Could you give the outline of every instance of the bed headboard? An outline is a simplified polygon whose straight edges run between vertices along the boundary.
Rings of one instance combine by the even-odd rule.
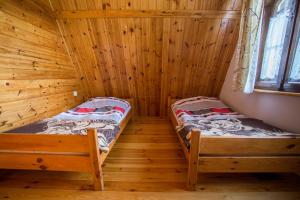
[[[136,108],[135,99],[133,98],[126,98],[125,100],[129,102],[131,106],[132,113],[132,117],[134,120],[134,116],[136,116]]]
[[[167,111],[168,109],[167,115],[169,118],[171,110],[171,105],[174,103],[178,100],[181,100],[178,98],[173,98],[170,96],[168,96],[168,104]]]

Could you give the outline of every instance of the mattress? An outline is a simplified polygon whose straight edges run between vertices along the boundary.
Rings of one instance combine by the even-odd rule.
[[[6,133],[22,133],[51,134],[74,134],[85,135],[88,128],[93,128],[97,129],[99,146],[101,150],[106,152],[109,150],[109,146],[116,136],[120,129],[120,123],[126,116],[131,109],[130,104],[126,101],[121,99],[110,97],[96,97],[89,100],[81,104],[74,108],[50,118],[44,119],[28,125],[7,131]]]
[[[202,135],[215,136],[228,136],[251,137],[268,137],[272,136],[276,137],[280,136],[295,137],[300,135],[298,134],[290,133],[265,123],[261,120],[249,117],[236,112],[217,98],[205,97],[199,96],[201,97],[196,97],[184,99],[177,101],[172,105],[172,111],[176,118],[178,126],[175,128],[188,148],[190,144],[191,130],[195,128],[200,130]]]

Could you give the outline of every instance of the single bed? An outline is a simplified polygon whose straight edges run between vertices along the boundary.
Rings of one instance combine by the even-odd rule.
[[[124,100],[111,97],[96,97],[85,102],[74,108],[50,118],[46,119],[21,127],[0,134],[0,169],[17,169],[40,170],[63,171],[87,172],[92,174],[93,182],[95,190],[103,190],[104,186],[101,166],[120,135],[132,117],[133,113],[133,99],[128,99]]]
[[[173,124],[189,165],[187,185],[188,189],[195,190],[197,182],[198,172],[228,172],[232,173],[237,172],[291,172],[300,173],[300,134],[289,133],[277,128],[264,123],[263,121],[248,117],[234,111],[219,100],[215,98],[203,97],[195,97],[181,100],[169,98],[168,101],[169,109],[169,116],[172,123]]]

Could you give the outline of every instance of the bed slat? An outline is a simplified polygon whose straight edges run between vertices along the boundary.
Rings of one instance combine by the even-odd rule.
[[[49,152],[66,152],[81,153],[85,153],[89,151],[88,147],[88,141],[85,136],[81,135],[54,135],[22,134],[16,134],[11,133],[7,134],[0,134],[0,152],[14,150],[12,151],[16,151]]]
[[[281,156],[263,157],[255,157],[247,156],[245,157],[199,157],[199,161],[198,172],[230,172],[228,173],[235,172],[299,172],[300,166],[300,156],[285,156],[279,157]]]
[[[0,153],[0,169],[21,169],[36,170],[59,171],[68,171],[87,172],[91,172],[90,160],[88,155],[84,156],[64,155],[52,154],[53,155],[37,154],[30,154],[26,153],[22,154],[16,153]]]
[[[250,155],[248,154],[257,155],[300,155],[300,138],[276,137],[253,138],[249,137],[245,138],[239,137],[226,137],[218,136],[214,137],[210,136],[202,136],[201,139],[200,150],[200,154],[207,155],[211,155],[215,154],[222,155]]]

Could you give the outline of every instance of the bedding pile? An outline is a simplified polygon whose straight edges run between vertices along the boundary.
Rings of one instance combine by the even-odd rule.
[[[212,136],[245,136],[249,137],[280,136],[295,136],[295,134],[285,132],[278,128],[266,124],[261,120],[250,118],[246,116],[234,111],[226,105],[221,101],[216,98],[198,96],[200,97],[195,97],[181,100],[177,101],[172,105],[172,109],[173,113],[176,117],[178,125],[176,129],[189,149],[190,143],[191,130],[195,128],[200,130],[202,134]]]
[[[26,133],[49,134],[77,134],[82,135],[86,134],[87,128],[93,128],[97,129],[98,134],[98,138],[100,149],[106,153],[109,149],[109,145],[113,140],[120,129],[120,123],[128,113],[130,109],[130,104],[124,100],[111,97],[96,97],[89,100],[72,109],[54,116],[54,117],[45,119],[32,124],[27,125],[22,127],[7,131],[7,133]]]

